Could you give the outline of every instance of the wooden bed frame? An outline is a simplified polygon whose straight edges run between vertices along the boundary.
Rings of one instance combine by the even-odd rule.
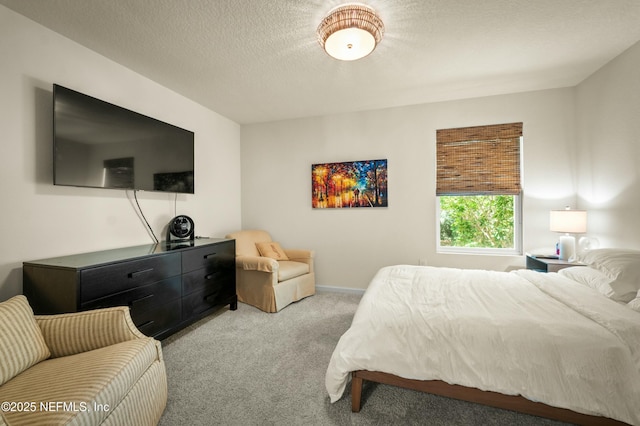
[[[531,401],[521,396],[506,395],[504,394],[456,385],[452,385],[443,381],[433,380],[426,381],[407,379],[387,373],[360,370],[352,372],[352,386],[351,395],[353,412],[360,412],[363,380],[410,389],[499,408],[581,425],[598,426],[628,425],[626,423],[608,418],[577,413],[567,409],[559,408]]]

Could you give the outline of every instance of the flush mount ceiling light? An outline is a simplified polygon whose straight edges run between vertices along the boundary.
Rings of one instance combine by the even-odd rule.
[[[318,40],[320,44],[329,55],[339,60],[350,61],[362,58],[370,54],[381,40],[384,32],[384,24],[373,8],[360,3],[350,3],[332,9],[319,25],[317,31]]]

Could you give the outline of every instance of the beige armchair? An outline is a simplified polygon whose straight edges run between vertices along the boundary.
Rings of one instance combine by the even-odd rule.
[[[236,239],[236,283],[238,300],[256,307],[266,312],[277,312],[289,304],[315,294],[314,252],[309,250],[293,249],[280,249],[279,244],[273,242],[268,232],[260,230],[243,230],[226,235],[226,238]],[[263,250],[263,255],[259,252],[259,247]]]
[[[25,295],[18,295],[0,304],[0,401],[9,401],[8,410],[0,410],[0,425],[157,425],[167,404],[167,376],[160,342],[139,332],[131,319],[128,307],[116,307],[56,315],[34,315]]]

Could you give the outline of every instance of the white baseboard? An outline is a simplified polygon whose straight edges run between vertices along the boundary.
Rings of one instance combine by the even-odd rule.
[[[319,292],[333,292],[354,294],[363,295],[366,289],[350,288],[330,286],[316,286],[316,291]]]

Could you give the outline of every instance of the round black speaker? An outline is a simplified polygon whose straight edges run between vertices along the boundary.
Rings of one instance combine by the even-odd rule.
[[[195,235],[194,224],[193,220],[189,217],[185,215],[180,215],[173,218],[169,223],[167,227],[167,242],[176,241],[193,240]]]

